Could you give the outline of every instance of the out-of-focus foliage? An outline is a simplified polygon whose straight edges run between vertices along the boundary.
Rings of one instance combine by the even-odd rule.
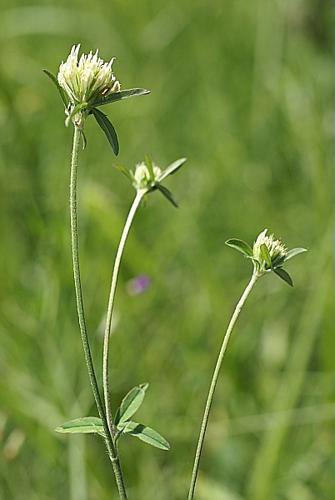
[[[43,67],[55,72],[73,44],[81,41],[83,50],[100,48],[102,58],[118,57],[113,68],[123,87],[151,88],[151,95],[110,105],[104,109],[117,129],[120,142],[119,163],[131,168],[148,153],[162,167],[182,156],[189,158],[184,169],[166,182],[182,206],[177,211],[158,195],[152,195],[137,217],[126,248],[117,299],[117,322],[112,340],[112,397],[115,409],[126,392],[137,383],[151,382],[139,419],[160,430],[172,445],[171,452],[159,451],[130,438],[121,443],[123,465],[131,500],[185,499],[201,415],[213,365],[229,315],[251,272],[251,265],[223,245],[230,236],[250,241],[266,226],[291,247],[304,246],[310,251],[288,266],[296,285],[292,291],[273,275],[260,280],[243,313],[231,343],[218,386],[203,457],[197,492],[199,500],[328,500],[334,495],[334,392],[335,350],[332,259],[332,33],[332,2],[328,0],[230,0],[226,1],[174,0],[102,1],[2,0],[0,18],[1,57],[0,62],[0,222],[1,226],[0,293],[0,497],[15,500],[105,500],[116,497],[114,481],[103,444],[97,437],[58,436],[52,430],[66,420],[95,413],[84,364],[76,318],[69,249],[68,195],[71,130],[65,128],[61,100],[42,71]],[[101,369],[102,329],[112,264],[117,242],[133,193],[126,179],[117,171],[111,149],[93,120],[87,121],[88,148],[80,155],[80,201],[81,253],[88,324],[97,365]],[[149,275],[151,285],[144,294],[129,294],[128,281],[139,275]]]

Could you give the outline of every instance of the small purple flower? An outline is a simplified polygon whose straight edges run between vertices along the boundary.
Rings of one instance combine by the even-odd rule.
[[[127,289],[129,294],[134,296],[137,295],[144,293],[150,286],[150,279],[148,275],[140,275],[128,281],[127,285]]]

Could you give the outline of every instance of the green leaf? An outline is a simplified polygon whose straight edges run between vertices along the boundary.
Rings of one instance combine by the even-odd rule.
[[[145,157],[145,163],[149,171],[150,179],[152,181],[156,180],[155,179],[155,177],[154,172],[152,159],[147,155]]]
[[[289,285],[293,287],[293,283],[292,279],[288,273],[282,268],[279,267],[279,268],[274,269],[274,272],[283,280]]]
[[[281,255],[279,255],[274,259],[272,261],[272,269],[279,268],[277,267],[282,267],[285,261],[285,256]]]
[[[115,424],[117,427],[131,418],[139,408],[144,400],[145,394],[149,384],[142,384],[137,386],[130,390],[126,396],[123,399],[119,408],[116,413],[115,418]]]
[[[59,84],[57,79],[52,73],[45,69],[43,69],[43,71],[50,79],[55,85],[56,86],[62,100],[65,107],[67,107],[67,101],[65,92]]]
[[[263,259],[269,268],[271,268],[272,264],[271,257],[268,249],[266,245],[264,243],[260,245],[260,251],[262,259]]]
[[[55,431],[59,433],[82,433],[86,434],[87,433],[95,433],[104,436],[104,431],[103,424],[101,419],[97,417],[84,417],[82,418],[78,418],[67,422],[56,428]]]
[[[173,174],[178,171],[181,167],[186,161],[186,158],[182,158],[177,160],[168,166],[162,173],[158,180],[160,182],[168,176]]]
[[[303,253],[307,251],[307,249],[303,248],[295,248],[290,250],[289,250],[286,255],[284,260],[285,262],[290,259],[301,253]]]
[[[122,165],[116,165],[116,168],[132,182],[133,180],[131,173],[127,168]]]
[[[142,424],[137,423],[133,421],[129,421],[122,426],[123,428],[122,430],[124,434],[130,434],[147,443],[157,448],[165,450],[169,450],[170,446],[166,439],[153,429]]]
[[[96,108],[92,108],[92,112],[98,124],[101,128],[105,134],[108,140],[111,145],[115,155],[117,156],[119,152],[119,145],[117,135],[115,130],[113,126],[106,115]]]
[[[171,192],[164,186],[160,184],[157,184],[157,188],[164,196],[174,207],[178,208],[178,205],[173,196]]]
[[[83,146],[83,150],[85,149],[87,145],[87,141],[86,136],[83,130],[81,129],[80,128],[80,133],[82,140]]]
[[[249,244],[242,240],[233,238],[234,239],[229,239],[224,243],[227,245],[239,251],[245,255],[245,256],[252,257],[253,253],[252,249]]]
[[[130,89],[112,93],[109,95],[96,100],[93,104],[96,108],[96,106],[100,106],[121,100],[128,98],[138,96],[147,95],[151,92],[150,91],[142,88],[133,88],[135,89]]]

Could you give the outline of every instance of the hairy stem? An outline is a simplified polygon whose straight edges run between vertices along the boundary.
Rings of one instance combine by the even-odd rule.
[[[115,296],[120,266],[125,245],[129,232],[137,210],[139,206],[144,193],[143,191],[138,191],[129,211],[121,237],[117,251],[114,264],[112,275],[111,285],[108,304],[105,331],[104,335],[103,356],[103,386],[105,406],[108,425],[111,434],[113,437],[115,431],[114,430],[110,399],[109,378],[109,348],[112,325],[113,312],[114,306]]]
[[[70,199],[71,237],[72,258],[73,270],[76,298],[77,311],[81,337],[89,378],[99,415],[103,423],[105,434],[105,441],[109,456],[112,463],[120,499],[126,500],[127,496],[123,480],[121,468],[115,444],[110,433],[95,373],[86,324],[83,300],[80,271],[79,258],[78,221],[77,212],[77,182],[78,160],[78,155],[80,144],[80,129],[75,126],[74,131],[73,144],[71,160]]]
[[[254,272],[240,299],[236,306],[223,339],[212,378],[208,394],[200,430],[196,451],[193,468],[189,492],[188,496],[188,500],[193,500],[194,495],[200,460],[209,419],[209,415],[212,404],[214,394],[217,383],[220,370],[230,337],[236,322],[243,306],[259,276]]]

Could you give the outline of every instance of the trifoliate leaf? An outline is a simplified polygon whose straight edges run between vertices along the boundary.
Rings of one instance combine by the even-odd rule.
[[[108,140],[111,145],[115,155],[117,156],[119,152],[119,145],[117,135],[115,130],[112,124],[109,120],[107,116],[99,110],[95,108],[92,108],[92,112],[98,124],[101,128],[105,134]]]
[[[253,253],[252,249],[249,244],[242,240],[234,238],[230,239],[229,239],[224,243],[227,245],[239,251],[248,257],[252,257]]]

